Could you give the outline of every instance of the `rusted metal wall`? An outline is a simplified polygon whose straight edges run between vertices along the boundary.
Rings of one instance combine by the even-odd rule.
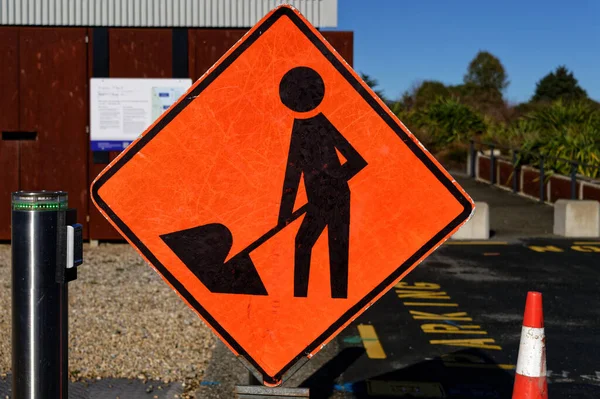
[[[227,29],[223,30],[207,29],[194,29],[189,31],[189,66],[190,76],[194,81],[201,77],[210,67],[246,33],[247,29]],[[351,66],[353,64],[353,32],[345,31],[326,31],[322,33],[325,38]]]
[[[161,29],[109,29],[109,53],[110,77],[127,78],[172,78],[172,31]]]
[[[247,31],[246,29],[228,29],[224,30],[206,29],[195,29],[189,31],[189,65],[190,77],[194,81],[201,77],[218,59],[238,41],[240,40]]]
[[[86,215],[88,207],[88,198],[87,171],[85,167],[87,160],[88,137],[86,132],[88,101],[85,28],[63,28],[48,30],[41,28],[22,28],[20,32],[20,128],[25,131],[37,132],[37,139],[21,141],[19,166],[20,170],[20,190],[63,190],[69,193],[69,206],[78,209],[78,215]]]
[[[41,28],[19,28],[17,32],[12,28],[2,28],[0,35],[0,47],[9,47],[0,51],[3,56],[0,86],[7,89],[0,98],[8,103],[2,105],[2,115],[0,121],[3,136],[12,140],[2,140],[0,155],[2,190],[0,201],[0,239],[8,239],[10,235],[9,225],[10,215],[10,192],[18,190],[66,190],[69,194],[69,204],[85,217],[88,208],[87,161],[88,138],[86,133],[88,101],[85,28],[61,28],[49,30]],[[18,51],[14,48],[15,38]],[[9,57],[4,58],[7,50]],[[31,131],[35,136],[26,133]]]
[[[0,133],[14,132],[19,130],[19,56],[18,52],[19,38],[19,28],[0,28],[0,75],[0,111]],[[18,141],[7,141],[8,136],[4,134],[0,141],[0,239],[8,239],[10,235],[10,220],[11,216],[10,203],[10,193],[19,189]]]
[[[183,62],[189,76],[194,82],[244,35],[247,29],[187,29],[187,62],[178,59],[174,46],[174,29],[108,28],[103,39],[107,48],[106,59],[95,59],[94,45],[96,28],[52,28],[0,27],[0,89],[3,94],[0,98],[0,132],[36,131],[38,135],[34,141],[0,140],[0,240],[10,240],[10,193],[19,189],[60,189],[68,191],[70,204],[78,209],[79,220],[84,224],[86,238],[104,240],[120,240],[121,236],[103,217],[89,199],[89,187],[95,177],[118,153],[113,151],[103,160],[95,159],[89,148],[89,135],[85,132],[89,122],[89,78],[94,77],[94,61],[105,62],[108,77],[155,78],[181,78],[181,64],[175,69],[174,64]],[[326,38],[351,65],[353,58],[353,32],[323,32]]]
[[[326,31],[322,33],[325,38],[348,63],[349,65],[353,66],[353,32],[349,31]]]

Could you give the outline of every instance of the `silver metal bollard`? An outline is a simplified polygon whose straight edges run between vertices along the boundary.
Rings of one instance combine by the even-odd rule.
[[[68,295],[67,282],[77,278],[77,266],[82,263],[82,228],[76,221],[76,209],[68,209],[67,192],[17,192],[12,195],[12,385],[13,399],[68,399]]]

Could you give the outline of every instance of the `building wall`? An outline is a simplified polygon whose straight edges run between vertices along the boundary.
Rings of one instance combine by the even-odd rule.
[[[191,78],[194,82],[246,33],[246,29],[103,28],[0,27],[0,63],[0,110],[0,131],[2,135],[0,142],[0,240],[10,240],[10,193],[19,190],[68,190],[70,205],[78,209],[79,220],[84,224],[84,238],[105,240],[122,238],[103,217],[89,199],[89,188],[93,180],[119,153],[92,153],[89,148],[89,78],[97,77]],[[352,66],[353,59],[353,32],[327,31],[323,35]]]
[[[0,51],[9,57],[0,57],[0,85],[2,92],[2,110],[0,118],[0,131],[2,135],[0,142],[0,179],[0,239],[8,239],[10,234],[10,192],[18,190],[63,190],[68,192],[70,205],[78,209],[81,215],[86,215],[89,202],[86,181],[89,174],[86,167],[88,142],[86,127],[88,123],[88,104],[86,50],[86,28],[64,28],[48,29],[31,27],[15,28],[0,28]]]
[[[0,28],[0,54],[4,54],[0,59],[0,107],[0,131],[2,135],[0,142],[0,239],[6,239],[10,237],[10,193],[19,190],[19,161],[18,157],[20,142],[15,140],[6,140],[6,132],[14,132],[19,130],[19,66],[19,28]]]
[[[75,0],[0,0],[0,25],[86,26],[143,27],[193,27],[250,28],[273,8],[284,1],[278,0]],[[315,27],[337,27],[337,0],[291,0],[284,2],[294,5]]]

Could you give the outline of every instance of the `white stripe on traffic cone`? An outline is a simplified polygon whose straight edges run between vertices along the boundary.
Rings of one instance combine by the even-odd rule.
[[[543,322],[542,299],[541,293],[535,292],[529,292],[527,297],[519,350],[513,394],[513,399],[547,399],[546,361],[545,340],[545,334]]]

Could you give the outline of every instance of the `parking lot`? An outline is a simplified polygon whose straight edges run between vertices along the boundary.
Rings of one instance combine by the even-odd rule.
[[[360,337],[360,326],[369,325],[374,327],[382,352],[371,357],[368,351],[357,359],[338,383],[354,392],[355,397],[379,396],[384,394],[392,396],[412,390],[430,393],[425,397],[476,398],[503,398],[511,395],[527,290],[543,292],[547,349],[547,364],[550,397],[571,398],[594,398],[600,395],[599,361],[600,345],[596,338],[600,332],[596,275],[600,257],[600,241],[577,242],[562,240],[526,240],[513,243],[454,245],[444,246],[366,313],[339,338],[343,348],[353,348],[365,346]]]

